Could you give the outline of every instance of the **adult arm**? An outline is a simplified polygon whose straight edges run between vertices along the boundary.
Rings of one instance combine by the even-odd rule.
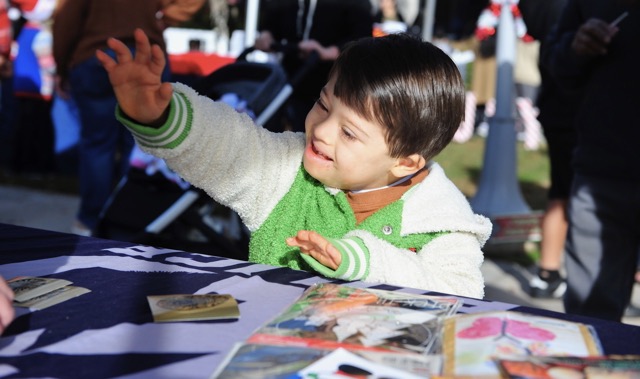
[[[597,63],[601,56],[607,54],[607,47],[618,28],[610,26],[606,21],[595,18],[587,18],[583,13],[578,0],[569,0],[561,15],[555,30],[547,37],[547,51],[543,57],[543,61],[547,64],[552,74],[561,86],[569,90],[577,90],[585,83],[593,65]]]
[[[52,33],[53,37],[53,54],[56,64],[57,75],[61,78],[62,82],[66,81],[68,73],[68,65],[76,45],[80,39],[82,34],[82,28],[87,1],[83,0],[60,0],[53,17]]]
[[[518,5],[527,28],[527,33],[537,40],[543,42],[546,38],[546,37],[555,23],[557,23],[559,16],[566,3],[566,0],[520,0]]]

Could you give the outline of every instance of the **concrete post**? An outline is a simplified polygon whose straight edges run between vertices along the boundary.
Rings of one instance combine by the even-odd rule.
[[[423,17],[422,40],[432,42],[433,38],[433,31],[435,18],[436,4],[436,0],[426,0],[425,5],[423,11]]]
[[[244,44],[246,48],[254,46],[257,35],[258,22],[259,6],[259,0],[247,0],[247,7],[245,19],[245,33]]]
[[[511,9],[513,0],[503,0],[497,33],[497,66],[496,109],[495,116],[489,120],[489,132],[486,139],[483,167],[477,192],[471,200],[471,204],[475,212],[482,214],[490,218],[508,215],[514,215],[531,213],[522,196],[517,177],[517,162],[514,96],[514,68],[516,53],[516,36],[515,23]]]

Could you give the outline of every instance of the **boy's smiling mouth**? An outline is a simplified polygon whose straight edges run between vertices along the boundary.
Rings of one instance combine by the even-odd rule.
[[[325,160],[329,161],[333,161],[333,159],[332,159],[318,150],[315,145],[313,141],[310,142],[310,147],[313,153],[318,157]]]

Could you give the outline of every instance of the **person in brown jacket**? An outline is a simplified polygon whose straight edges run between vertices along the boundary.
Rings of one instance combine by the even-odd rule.
[[[53,22],[53,48],[60,90],[63,95],[68,91],[78,106],[81,125],[79,148],[79,167],[80,205],[76,220],[70,229],[77,234],[90,235],[97,225],[100,213],[117,182],[128,169],[128,159],[134,143],[132,137],[114,117],[116,100],[106,73],[95,56],[97,49],[113,55],[107,44],[107,39],[111,37],[117,38],[135,49],[133,32],[137,28],[144,30],[152,42],[167,52],[162,30],[168,26],[176,25],[191,18],[204,4],[205,0],[103,0],[97,1],[75,0],[60,0]],[[168,80],[170,73],[169,68],[165,67],[163,78]]]

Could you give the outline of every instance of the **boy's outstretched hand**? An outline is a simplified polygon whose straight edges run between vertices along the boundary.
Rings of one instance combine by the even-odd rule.
[[[141,29],[135,29],[134,34],[136,45],[135,57],[133,56],[129,48],[119,40],[111,38],[107,41],[108,46],[114,51],[116,56],[115,60],[104,52],[99,50],[96,52],[96,56],[108,73],[121,110],[130,118],[140,124],[158,126],[163,124],[167,116],[172,93],[171,83],[162,83],[161,76],[166,63],[164,53],[158,45],[151,46],[148,37]]]
[[[333,270],[337,269],[342,261],[342,257],[339,251],[321,235],[314,231],[300,230],[295,237],[287,238],[286,242],[290,246],[300,248],[301,252],[309,255],[323,265]]]

